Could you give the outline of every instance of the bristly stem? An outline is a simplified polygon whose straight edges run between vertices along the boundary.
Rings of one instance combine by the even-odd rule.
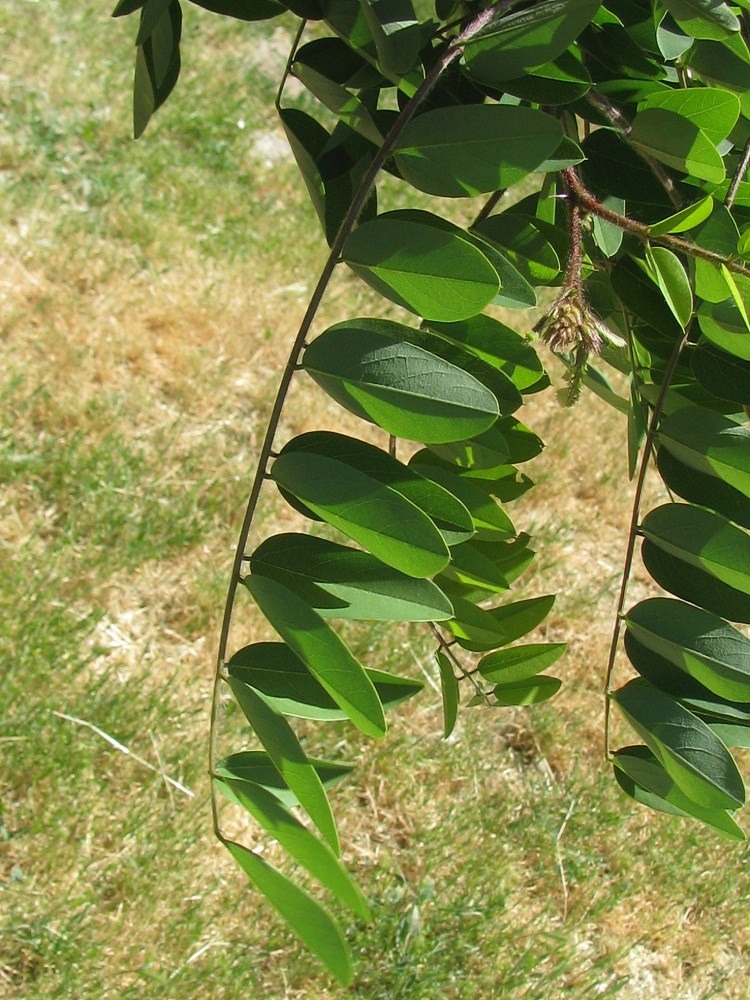
[[[730,271],[750,277],[750,266],[672,234],[653,235],[647,226],[627,216],[622,215],[603,205],[585,188],[574,168],[567,168],[561,172],[570,197],[586,212],[594,215],[614,225],[645,243],[656,243],[692,257],[703,259],[720,268],[723,264]]]
[[[290,351],[280,382],[267,427],[240,532],[228,589],[221,629],[213,687],[209,744],[209,772],[215,773],[218,747],[219,690],[227,650],[231,620],[238,587],[241,579],[241,569],[251,527],[264,481],[283,406],[309,332],[336,266],[340,260],[344,244],[352,230],[380,171],[393,150],[401,133],[447,68],[460,56],[464,46],[499,14],[514,6],[517,0],[500,0],[495,4],[479,12],[460,34],[456,36],[430,68],[414,95],[402,109],[373,159],[355,194],[337,232]],[[215,833],[220,836],[216,795],[212,786],[212,810]],[[287,64],[287,73],[293,60],[293,53]],[[294,43],[295,49],[301,35],[300,31]]]

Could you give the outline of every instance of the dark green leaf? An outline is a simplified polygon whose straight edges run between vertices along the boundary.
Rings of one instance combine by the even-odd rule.
[[[485,652],[510,643],[529,633],[541,623],[550,611],[555,601],[554,594],[541,597],[534,598],[502,605],[498,608],[486,610],[458,598],[453,600],[455,616],[447,625],[462,647],[477,652]]]
[[[661,587],[677,597],[696,604],[710,611],[736,622],[750,622],[750,597],[720,581],[716,577],[645,540],[642,547],[642,558],[647,571]]]
[[[551,284],[560,274],[561,267],[559,257],[552,246],[540,231],[537,221],[515,213],[505,212],[486,219],[474,227],[475,231],[504,250],[513,264],[529,282],[539,284]]]
[[[443,336],[471,350],[484,360],[504,371],[522,393],[544,388],[548,383],[542,363],[532,345],[517,333],[495,319],[482,314],[458,323],[448,323],[428,322],[428,326]]]
[[[434,523],[419,509],[395,490],[341,462],[319,455],[301,452],[282,453],[273,464],[271,476],[277,483],[326,521],[346,534],[388,565],[410,576],[419,577],[431,576],[443,569],[449,561],[447,546]]]
[[[508,539],[516,534],[512,521],[501,507],[483,490],[444,465],[436,463],[440,461],[427,450],[423,450],[411,458],[409,467],[414,468],[422,475],[438,483],[459,499],[470,513],[475,530],[475,538],[481,541]],[[433,616],[432,620],[439,620]]]
[[[395,161],[401,176],[420,191],[449,197],[473,196],[511,186],[539,167],[557,148],[563,137],[562,128],[555,118],[538,110],[502,105],[470,105],[461,107],[445,107],[425,112],[412,120],[404,129],[395,146]]]
[[[376,423],[395,436],[432,443],[448,441],[477,434],[491,426],[499,414],[498,403],[493,394],[475,378],[454,365],[411,343],[411,331],[397,324],[374,320],[357,320],[332,326],[307,347],[303,360],[304,367],[329,394],[348,409]]]
[[[503,86],[504,91],[524,100],[547,106],[566,104],[579,99],[587,93],[591,86],[591,78],[577,49],[570,48],[553,61],[537,68],[532,73],[505,82]]]
[[[663,598],[653,598],[641,602],[629,611],[626,617],[627,625],[638,641],[689,674],[711,691],[730,700],[750,702],[750,641],[743,634],[716,615],[678,600]]]
[[[493,688],[493,693],[499,704],[504,706],[537,704],[547,700],[556,694],[562,684],[560,679],[546,675],[540,675],[528,679],[506,684],[498,684]]]
[[[258,691],[273,708],[285,715],[322,721],[341,721],[348,718],[322,685],[286,644],[274,642],[258,642],[242,648],[232,658],[227,666],[230,676]],[[385,709],[393,708],[420,692],[423,686],[421,681],[397,677],[380,671],[367,669],[366,673],[373,685]],[[248,774],[248,780],[258,780],[253,776]]]
[[[288,4],[283,4],[274,0],[189,0],[194,4],[212,12],[246,21],[253,21],[266,20],[278,16],[287,12]]]
[[[487,680],[494,683],[511,684],[527,680],[554,663],[560,658],[567,648],[567,643],[538,643],[511,647],[493,652],[481,660],[478,666],[479,673]]]
[[[269,900],[303,942],[323,963],[342,985],[348,986],[354,977],[350,951],[339,925],[330,914],[307,893],[296,886],[258,855],[240,845],[230,842],[225,842],[229,851],[254,884]]]
[[[704,407],[687,406],[678,410],[667,418],[661,425],[658,432],[659,439],[667,450],[682,463],[698,471],[721,479],[744,494],[750,497],[750,431],[724,416]]]
[[[693,308],[693,296],[688,277],[678,257],[667,248],[647,246],[646,258],[650,271],[671,311],[682,328],[686,328],[692,316]]]
[[[638,733],[683,793],[700,806],[710,809],[734,809],[744,804],[745,790],[737,766],[726,748],[705,723],[668,695],[641,680],[633,680],[610,696],[627,720]]]
[[[228,682],[249,723],[271,759],[284,783],[294,794],[337,855],[340,850],[338,834],[327,796],[317,772],[308,759],[289,723],[255,690],[230,675]]]
[[[372,920],[372,913],[361,891],[334,853],[296,818],[272,793],[258,784],[245,780],[218,778],[217,783],[228,788],[235,798],[292,857],[357,916],[364,921]]]
[[[373,37],[378,55],[378,62],[385,73],[391,73],[401,76],[413,68],[417,60],[422,41],[422,34],[411,0],[369,0],[361,6]]]
[[[382,143],[383,137],[379,128],[366,105],[347,89],[325,75],[297,60],[294,65],[295,75],[307,88],[316,97],[346,125],[376,145]]]
[[[698,383],[711,394],[746,406],[750,405],[750,360],[742,360],[733,354],[727,353],[712,343],[702,340],[691,353],[691,364]],[[744,333],[746,340],[750,342],[750,334]]]
[[[153,113],[164,103],[176,84],[180,71],[180,42],[182,26],[182,13],[178,0],[171,0],[166,8],[160,7],[160,17],[151,28],[143,44],[138,46],[136,56],[133,105],[134,137],[139,138],[143,133]]]
[[[442,621],[452,616],[451,603],[431,581],[415,579],[387,566],[368,553],[346,547],[316,536],[286,533],[269,537],[254,552],[250,561],[251,571],[277,580],[294,591],[324,617],[392,621]]]
[[[456,233],[421,224],[392,219],[387,214],[360,225],[344,244],[342,256],[353,270],[377,291],[398,304],[427,319],[450,322],[468,318],[481,311],[495,296],[500,288],[497,273],[485,255]]]
[[[444,725],[444,738],[447,739],[452,733],[456,723],[459,699],[459,684],[450,661],[443,651],[437,650],[436,657],[440,671]]]
[[[308,452],[341,462],[355,470],[372,477],[395,491],[429,516],[449,545],[465,541],[473,535],[473,524],[469,513],[461,501],[440,485],[424,477],[386,452],[366,442],[332,432],[322,431],[300,435],[285,446],[284,453],[297,452]]]
[[[319,615],[287,588],[273,580],[254,574],[245,580],[246,585],[266,618],[317,679],[353,723],[365,734],[380,739],[385,733],[386,727],[382,704],[372,683],[362,667],[339,637],[323,620]]]
[[[702,473],[682,463],[662,447],[657,451],[657,463],[659,471],[667,486],[680,497],[694,504],[699,504],[715,511],[746,528],[750,528],[750,500],[740,492],[712,475]]]
[[[506,578],[491,559],[470,542],[451,547],[451,562],[441,574],[441,579],[455,581],[466,586],[496,593],[501,593],[507,591],[510,585]]]
[[[725,810],[707,809],[698,805],[683,792],[670,776],[656,757],[646,746],[630,746],[617,751],[614,757],[615,776],[618,783],[631,798],[658,811],[680,816],[692,816],[713,827],[729,839],[744,840],[745,835],[729,812]]]
[[[499,18],[484,35],[466,47],[464,57],[467,71],[471,78],[482,84],[503,89],[503,83],[526,74],[530,70],[544,65],[558,58],[570,45],[593,18],[600,6],[599,0],[546,0],[528,9]]]
[[[215,772],[217,776],[251,781],[262,786],[270,791],[286,806],[299,806],[299,801],[279,773],[267,751],[242,751],[228,756],[217,763]],[[341,762],[337,762],[308,757],[308,761],[315,769],[324,787],[328,788],[344,778],[351,773],[355,765]]]

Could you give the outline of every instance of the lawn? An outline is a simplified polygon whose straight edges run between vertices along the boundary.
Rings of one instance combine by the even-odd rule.
[[[620,793],[604,760],[601,693],[630,506],[622,417],[588,396],[570,410],[534,396],[521,416],[549,445],[529,470],[539,485],[513,506],[514,522],[534,535],[538,558],[519,596],[560,592],[542,636],[568,642],[561,694],[536,710],[463,708],[456,734],[445,742],[429,637],[416,625],[399,633],[375,625],[357,637],[370,665],[428,678],[423,695],[392,716],[388,738],[375,746],[342,725],[334,737],[336,752],[360,766],[333,798],[346,858],[374,906],[374,925],[350,927],[359,973],[350,990],[337,989],[250,886],[211,832],[207,739],[215,651],[236,536],[279,370],[324,257],[324,245],[274,114],[273,99],[289,42],[290,24],[237,25],[190,6],[185,18],[183,76],[175,94],[137,143],[129,137],[133,26],[91,0],[5,0],[0,11],[5,56],[0,81],[0,399],[0,996],[11,998],[364,998],[675,998],[746,998],[750,955],[748,851],[703,829],[641,810]],[[284,436],[342,418],[301,380],[281,421]],[[341,274],[324,306],[322,324],[381,308],[355,278]],[[289,520],[265,493],[259,528],[275,531]],[[232,749],[245,739],[237,712],[225,719]],[[644,595],[647,578],[637,567],[630,596]],[[531,320],[518,312],[504,318],[527,333]]]

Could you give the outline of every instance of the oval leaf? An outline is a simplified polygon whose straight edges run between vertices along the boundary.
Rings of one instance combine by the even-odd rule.
[[[554,663],[560,658],[567,648],[567,643],[540,643],[511,647],[494,652],[483,658],[478,665],[479,673],[487,680],[494,683],[507,684],[516,683],[534,676]]]
[[[329,328],[307,347],[302,365],[321,387],[346,408],[375,423],[394,436],[431,443],[439,443],[473,436],[489,428],[500,414],[494,394],[470,374],[409,341],[406,328],[394,323],[387,323],[387,331],[374,325],[377,321],[356,320]]]
[[[449,601],[434,583],[428,580],[415,579],[387,566],[368,553],[346,547],[316,536],[291,533],[283,533],[269,538],[256,549],[250,560],[251,571],[275,579],[294,591],[324,617],[390,621],[442,621],[452,616],[452,607]]]
[[[366,735],[381,738],[385,733],[386,727],[382,704],[372,683],[362,667],[339,637],[314,610],[287,588],[275,581],[259,575],[250,575],[245,582],[253,597],[266,618],[355,725]]]
[[[322,685],[285,643],[273,642],[258,642],[242,648],[232,658],[227,666],[232,678],[255,689],[276,710],[285,715],[322,721],[340,721],[348,718]],[[422,690],[422,682],[407,678],[400,678],[380,671],[367,669],[365,672],[371,681],[385,709],[391,708],[411,698]],[[247,778],[262,784],[252,774]]]
[[[454,730],[457,717],[459,698],[459,684],[450,661],[443,651],[437,650],[436,657],[440,672],[444,723],[444,738],[447,739]]]
[[[475,104],[457,107],[442,107],[421,114],[406,125],[395,147],[395,162],[402,177],[419,190],[432,194],[453,197],[473,196],[508,187],[538,168],[557,148],[563,137],[562,126],[552,116],[533,109],[500,105]]]
[[[337,854],[340,850],[338,835],[328,799],[318,774],[308,760],[291,726],[259,693],[230,675],[228,682],[234,695],[253,730],[268,753],[280,776]]]
[[[665,448],[682,463],[700,472],[717,477],[737,489],[746,496],[750,497],[750,430],[715,412],[704,407],[688,406],[677,410],[659,426],[658,436]]]
[[[258,855],[236,843],[225,841],[226,847],[256,887],[263,893],[303,942],[323,963],[342,985],[348,986],[353,978],[353,968],[350,951],[340,927],[331,915],[307,893],[295,885]]]
[[[680,789],[698,805],[711,809],[734,809],[744,804],[745,792],[741,777],[731,754],[706,724],[668,695],[641,680],[634,680],[612,694],[612,698],[626,719],[638,733]]]
[[[711,691],[727,699],[750,703],[750,641],[743,634],[716,615],[680,601],[664,598],[653,598],[641,602],[627,613],[626,621],[635,638],[645,646],[662,656],[696,679]]]
[[[343,258],[353,270],[377,291],[394,302],[427,319],[450,322],[468,318],[482,311],[498,293],[500,285],[496,271],[483,253],[455,232],[417,223],[389,218],[387,214],[360,225],[347,240],[342,251]]]

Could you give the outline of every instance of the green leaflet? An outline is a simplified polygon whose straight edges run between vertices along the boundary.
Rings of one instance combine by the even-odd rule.
[[[340,927],[331,915],[306,892],[300,889],[258,855],[238,844],[225,841],[226,847],[254,884],[269,900],[303,942],[323,963],[342,985],[348,986],[354,977],[350,951]]]
[[[453,599],[455,618],[445,624],[462,647],[472,651],[485,652],[510,643],[530,632],[542,622],[553,606],[555,599],[554,594],[506,604],[489,610],[482,609],[469,602],[459,598]]]
[[[313,66],[307,65],[298,58],[294,64],[295,75],[307,88],[314,95],[345,124],[371,142],[378,145],[383,141],[382,133],[368,109],[359,98]]]
[[[326,888],[330,891],[359,918],[365,921],[372,920],[372,913],[361,891],[333,852],[298,820],[272,793],[261,786],[250,781],[231,778],[219,778],[217,784],[227,787],[234,797],[289,854]]]
[[[659,471],[667,486],[675,493],[684,499],[716,511],[732,521],[746,528],[750,528],[750,500],[742,493],[716,477],[698,471],[677,460],[666,448],[662,447],[657,451],[657,464]]]
[[[547,0],[526,10],[500,17],[484,35],[466,47],[463,59],[468,75],[479,83],[502,90],[504,82],[521,76],[558,58],[591,21],[600,6],[599,0]]]
[[[269,705],[259,693],[230,676],[228,682],[244,714],[268,754],[284,783],[294,794],[337,855],[340,851],[338,834],[326,793],[317,772],[307,758],[294,732],[285,718]]]
[[[407,125],[398,140],[394,152],[396,165],[402,177],[416,188],[431,194],[453,197],[466,197],[511,186],[539,167],[557,148],[563,137],[562,126],[551,116],[535,109],[497,105],[468,105],[470,106],[437,108],[419,115]]]
[[[741,777],[732,756],[707,725],[667,694],[641,680],[633,680],[610,696],[623,715],[638,733],[682,792],[698,805],[710,809],[734,809],[744,804],[745,792]]]
[[[471,516],[460,500],[438,484],[424,477],[386,452],[366,442],[332,432],[322,431],[303,434],[293,439],[284,447],[283,454],[310,453],[341,462],[352,469],[370,476],[397,493],[427,515],[450,546],[469,539],[474,532]]]
[[[537,643],[511,647],[496,651],[482,658],[478,665],[479,673],[488,681],[505,685],[527,680],[554,663],[560,658],[567,648],[567,643]]]
[[[737,122],[740,112],[740,100],[732,93],[722,89],[697,87],[689,89],[658,91],[648,95],[638,106],[639,112],[649,108],[659,108],[673,112],[689,120],[715,145],[719,143],[729,135]]]
[[[299,801],[278,772],[269,754],[264,751],[242,751],[237,753],[231,754],[217,762],[215,772],[216,776],[226,778],[237,778],[258,784],[269,790],[286,806],[299,806]],[[309,757],[308,762],[313,766],[325,788],[330,787],[351,773],[355,765]]]
[[[499,705],[504,706],[520,706],[537,704],[547,700],[555,695],[562,685],[562,680],[546,675],[540,675],[535,677],[508,683],[495,685],[493,693]]]
[[[649,228],[650,232],[654,237],[668,233],[681,233],[689,230],[703,222],[710,216],[713,209],[713,200],[710,195],[697,202],[671,215],[657,223],[652,224]]]
[[[727,399],[742,405],[750,405],[750,360],[744,360],[702,339],[691,354],[691,366],[698,382],[708,392],[722,399]],[[747,332],[738,336],[750,340],[750,336]]]
[[[457,718],[459,699],[459,683],[454,673],[451,663],[446,654],[439,650],[435,653],[440,672],[444,727],[444,739],[448,738],[454,730]]]
[[[474,231],[501,248],[526,279],[533,284],[549,284],[555,281],[561,270],[560,260],[555,250],[542,233],[535,220],[512,212],[505,212],[498,215],[491,216],[474,227]]]
[[[522,393],[535,392],[549,384],[543,365],[532,345],[517,333],[494,318],[482,314],[464,321],[453,323],[427,322],[428,327],[441,335],[472,351],[488,363],[494,365],[504,371]]]
[[[438,459],[426,449],[415,454],[409,462],[409,467],[415,469],[422,475],[438,483],[459,499],[469,511],[475,530],[475,538],[480,541],[504,540],[515,536],[516,532],[512,522],[501,506],[488,496],[486,492],[466,479],[461,478],[457,471],[440,464]]]
[[[442,621],[452,616],[451,603],[432,581],[413,578],[385,565],[369,554],[312,535],[284,533],[269,537],[255,551],[250,560],[251,571],[274,579],[293,590],[323,617],[391,621]]]
[[[143,133],[153,113],[164,103],[176,84],[180,72],[181,62],[179,49],[182,26],[182,12],[178,0],[157,0],[147,8],[154,14],[147,17],[147,9],[143,10],[141,25],[147,25],[142,44],[138,44],[134,77],[133,116],[134,137],[139,138]]]
[[[694,566],[698,566],[728,585],[750,596],[750,536],[717,514],[686,504],[666,504],[649,512],[640,529],[654,544]]]
[[[693,294],[687,274],[678,257],[666,248],[646,246],[646,259],[649,269],[673,314],[682,328],[686,328],[692,316],[693,310]]]
[[[283,4],[274,0],[189,0],[193,4],[215,13],[246,21],[252,21],[267,20],[285,13],[291,4]]]
[[[750,430],[705,407],[688,406],[676,411],[661,424],[658,431],[659,440],[672,455],[684,464],[698,471],[721,479],[744,494],[750,497]]]
[[[705,302],[701,303],[697,316],[699,326],[704,337],[718,348],[744,361],[750,361],[750,341],[742,314],[733,298],[727,298],[717,302]],[[744,282],[740,287],[740,292],[746,289]]]
[[[739,21],[728,5],[720,0],[665,0],[665,5],[676,21],[688,36],[699,39],[722,39],[740,30]]]
[[[718,185],[725,179],[725,169],[723,161],[715,146],[693,122],[672,111],[660,108],[648,108],[635,116],[629,136],[631,141],[649,155],[670,167],[702,180]]]
[[[252,687],[278,712],[289,716],[324,721],[341,721],[348,718],[347,713],[341,709],[323,686],[286,644],[277,642],[258,642],[242,648],[234,654],[227,666],[230,676],[237,682]],[[394,707],[422,691],[422,682],[406,678],[400,678],[380,671],[367,669],[365,673],[372,683],[385,710]],[[247,779],[257,781],[251,774]]]
[[[449,562],[448,548],[436,526],[428,516],[394,489],[343,463],[322,455],[292,451],[281,453],[274,463],[271,476],[277,483],[326,521],[346,534],[388,565],[412,577],[429,577],[442,570]]]
[[[415,66],[422,43],[422,33],[411,0],[368,0],[360,5],[371,32],[377,51],[379,64],[385,73],[400,76],[406,73]]]
[[[463,585],[492,593],[501,593],[510,589],[510,584],[495,562],[470,542],[451,547],[451,562],[441,574],[439,579],[455,581]]]
[[[616,752],[613,761],[616,779],[623,790],[634,800],[659,811],[678,816],[692,816],[712,827],[729,839],[745,841],[745,834],[727,810],[707,809],[696,804],[680,789],[653,753],[645,746],[628,746]]]
[[[735,701],[750,702],[750,641],[740,632],[717,615],[677,600],[662,598],[653,598],[640,602],[625,615],[628,627],[638,641],[689,674],[711,691],[722,697]]]
[[[500,414],[496,397],[472,375],[409,341],[408,328],[381,321],[356,320],[329,328],[307,347],[303,360],[304,368],[331,396],[348,409],[376,423],[391,434],[409,439],[437,443],[473,436],[489,428]]]
[[[641,554],[646,570],[662,588],[675,596],[704,608],[725,618],[737,622],[750,622],[750,597],[717,579],[702,568],[682,560],[646,539],[643,543]]]
[[[259,575],[253,575],[245,579],[245,583],[262,612],[283,639],[304,663],[350,720],[365,734],[377,738],[384,736],[386,727],[382,705],[372,683],[362,667],[335,632],[327,625],[319,615],[287,588],[275,581]]]
[[[342,253],[343,258],[355,272],[377,291],[399,305],[427,319],[448,322],[466,319],[483,310],[500,290],[496,271],[483,253],[457,233],[432,226],[389,218],[387,213],[359,226],[346,241]]]
[[[591,86],[591,78],[582,60],[579,50],[571,47],[551,62],[536,68],[534,72],[504,83],[505,92],[527,101],[547,106],[566,104],[579,99],[587,93]]]

